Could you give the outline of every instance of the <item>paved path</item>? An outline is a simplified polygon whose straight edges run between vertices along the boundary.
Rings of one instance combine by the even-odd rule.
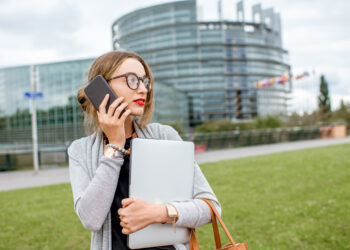
[[[215,150],[196,154],[195,157],[198,163],[202,163],[223,160],[254,156],[274,153],[288,151],[324,146],[350,143],[350,137],[335,139],[321,139],[302,141],[280,143],[256,146],[244,147],[232,149]],[[0,172],[0,191],[10,190],[24,188],[42,186],[69,182],[68,167],[55,167],[53,168],[39,170],[39,174],[35,174],[33,170],[28,170],[8,172]]]
[[[214,150],[206,152],[196,154],[196,159],[198,163],[211,162],[230,159],[241,158],[245,157],[262,155],[281,152],[297,150],[309,148],[342,144],[350,143],[350,137],[344,137],[346,138],[328,139],[321,139],[309,140],[290,142],[271,144],[255,146],[243,147],[232,149]]]
[[[34,174],[34,170],[23,170],[7,172],[0,172],[0,191],[10,190],[23,188],[34,187],[49,185],[69,182],[68,167],[54,167],[51,168],[39,170],[38,174]]]

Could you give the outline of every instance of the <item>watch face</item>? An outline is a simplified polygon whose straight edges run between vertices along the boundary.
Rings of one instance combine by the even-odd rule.
[[[171,205],[167,205],[168,215],[169,217],[174,218],[172,217],[177,217],[177,213],[176,208]]]

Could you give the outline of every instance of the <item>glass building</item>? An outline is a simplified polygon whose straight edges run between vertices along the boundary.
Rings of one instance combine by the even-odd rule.
[[[88,135],[83,126],[83,112],[78,103],[76,97],[78,89],[86,83],[89,68],[95,58],[90,59],[78,60],[27,66],[4,68],[0,68],[0,145],[11,144],[17,145],[31,143],[32,141],[31,118],[29,100],[25,96],[25,92],[35,91],[43,93],[43,98],[36,100],[38,139],[39,144],[63,144],[68,145],[72,140]],[[159,83],[156,82],[154,88],[155,94],[155,110],[152,122],[176,123],[180,123],[186,127],[188,124],[188,100],[187,95],[167,84]],[[169,105],[170,102],[175,105]]]
[[[136,10],[117,19],[112,25],[112,42],[115,49],[134,51],[140,54],[148,63],[151,67],[156,80],[169,84],[186,93],[189,98],[190,125],[196,125],[206,120],[225,119],[249,119],[258,115],[277,114],[286,113],[290,97],[291,86],[290,82],[257,89],[256,82],[268,78],[290,73],[290,66],[288,62],[288,52],[282,48],[280,16],[271,9],[262,9],[260,3],[253,6],[253,20],[249,22],[244,19],[243,1],[237,3],[237,21],[230,21],[220,18],[216,21],[197,21],[197,6],[195,0],[188,0],[165,3]]]

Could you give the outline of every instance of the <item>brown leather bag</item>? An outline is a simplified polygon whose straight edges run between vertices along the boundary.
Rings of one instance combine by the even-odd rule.
[[[216,246],[216,250],[248,250],[248,248],[247,243],[235,243],[232,237],[226,227],[215,207],[211,201],[207,199],[201,198],[199,198],[205,202],[206,202],[210,209],[212,222],[213,229],[215,240]],[[216,218],[217,218],[225,232],[230,241],[230,243],[223,246],[221,245],[221,241],[217,223]],[[192,229],[191,233],[189,250],[199,250],[199,246],[195,231],[195,229]]]

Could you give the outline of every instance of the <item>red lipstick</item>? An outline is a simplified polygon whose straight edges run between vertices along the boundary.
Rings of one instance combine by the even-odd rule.
[[[144,106],[145,104],[145,99],[139,98],[141,99],[138,99],[134,100],[134,102],[141,106]]]

